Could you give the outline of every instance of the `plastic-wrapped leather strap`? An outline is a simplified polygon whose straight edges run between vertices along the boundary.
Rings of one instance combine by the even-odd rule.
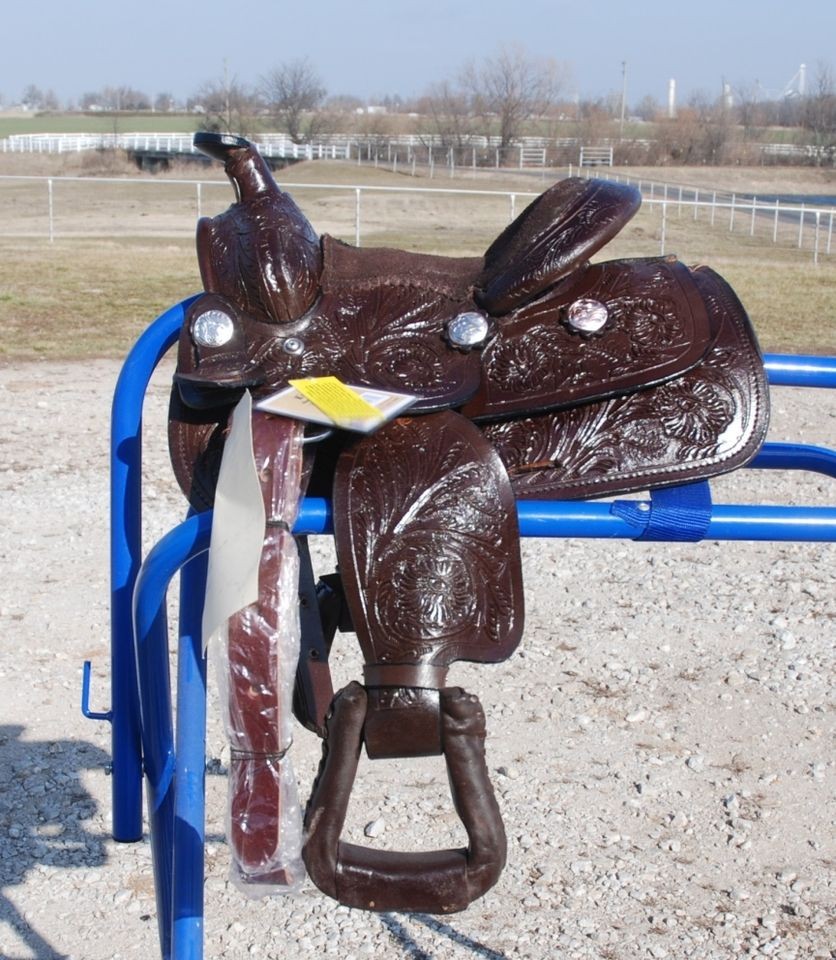
[[[462,910],[494,885],[504,867],[506,852],[505,832],[486,767],[484,750],[485,716],[478,699],[459,688],[446,688],[439,691],[443,747],[454,804],[468,835],[468,848],[420,852],[379,851],[340,841],[341,834],[360,755],[368,694],[359,683],[351,683],[337,695],[329,722],[324,757],[307,810],[305,826],[307,837],[303,855],[310,877],[323,892],[347,906],[372,910],[450,913]]]

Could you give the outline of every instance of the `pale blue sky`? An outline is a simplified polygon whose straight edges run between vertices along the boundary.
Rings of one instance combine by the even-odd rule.
[[[232,75],[249,84],[282,61],[308,56],[331,93],[351,93],[366,99],[396,93],[408,96],[422,93],[431,82],[456,76],[462,64],[496,52],[502,44],[521,44],[531,55],[550,56],[569,65],[572,89],[585,98],[621,91],[621,61],[627,61],[628,101],[634,103],[647,93],[665,102],[669,78],[676,78],[680,100],[696,89],[719,95],[723,77],[733,85],[758,83],[768,94],[777,96],[804,62],[811,76],[821,62],[836,67],[836,0],[702,0],[682,4],[672,0],[577,0],[554,2],[543,0],[419,0],[405,4],[396,0],[305,0],[293,3],[282,0],[182,3],[172,0],[144,0],[128,5],[99,0],[70,2],[8,0],[0,16],[3,41],[0,62],[0,92],[7,103],[19,98],[27,83],[54,90],[63,101],[106,86],[129,85],[152,95],[165,90],[185,99],[206,81],[222,78],[225,57]]]

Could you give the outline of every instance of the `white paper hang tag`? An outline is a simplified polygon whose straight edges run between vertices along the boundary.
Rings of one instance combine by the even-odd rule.
[[[258,578],[266,521],[266,514],[253,451],[252,428],[252,399],[247,391],[233,411],[231,427],[224,446],[215,495],[202,626],[204,652],[210,640],[234,613],[259,599]]]
[[[289,385],[254,405],[257,410],[301,420],[370,434],[416,402],[418,396],[399,392],[346,384],[332,376],[292,380]]]

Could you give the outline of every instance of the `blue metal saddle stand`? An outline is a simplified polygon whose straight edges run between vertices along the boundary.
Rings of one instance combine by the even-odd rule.
[[[113,398],[111,448],[111,708],[105,713],[89,709],[90,663],[83,666],[82,712],[89,718],[112,724],[112,770],[113,838],[119,842],[138,842],[142,837],[142,779],[145,775],[162,960],[199,960],[203,955],[204,805],[206,692],[206,663],[202,652],[201,621],[212,512],[193,515],[167,534],[143,559],[141,547],[141,511],[142,407],[147,386],[158,363],[177,338],[192,297],[170,308],[144,332],[126,359]],[[520,534],[529,537],[615,538],[662,541],[735,540],[776,541],[836,541],[836,507],[809,507],[712,504],[707,481],[654,492],[649,500],[583,501],[519,501]],[[770,385],[836,389],[836,358],[769,354],[765,358]],[[836,478],[836,450],[800,444],[767,442],[750,466],[755,468],[808,470]],[[181,576],[176,711],[189,722],[175,723],[170,685],[166,597],[168,584],[179,570]],[[295,533],[312,535],[331,533],[330,502],[310,497],[304,501]]]

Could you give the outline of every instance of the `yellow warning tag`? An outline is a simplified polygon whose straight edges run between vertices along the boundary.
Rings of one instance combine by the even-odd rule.
[[[333,376],[315,378],[288,380],[289,384],[311,402],[338,426],[347,429],[368,429],[383,422],[387,418],[379,409],[367,401],[356,391]]]

